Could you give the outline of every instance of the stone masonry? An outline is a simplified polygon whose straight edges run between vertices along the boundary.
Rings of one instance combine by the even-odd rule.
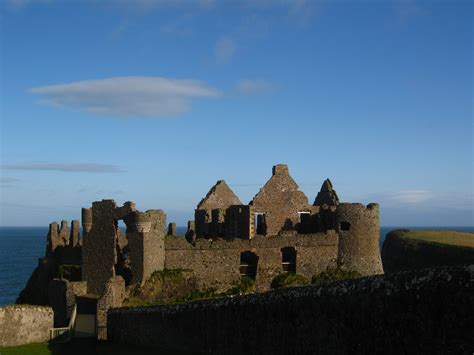
[[[311,210],[308,204],[308,200],[304,193],[298,190],[298,186],[290,175],[286,165],[280,164],[273,167],[273,175],[254,197],[250,204],[254,209],[254,213],[263,213],[266,235],[273,236],[284,230],[291,230],[301,221],[297,212],[310,212]]]

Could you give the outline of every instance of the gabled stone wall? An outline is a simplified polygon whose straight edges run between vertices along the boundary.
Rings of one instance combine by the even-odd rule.
[[[267,236],[277,235],[280,231],[296,229],[294,228],[301,221],[298,212],[305,211],[312,211],[312,207],[309,205],[308,200],[304,193],[298,190],[298,186],[290,175],[286,165],[280,164],[273,166],[273,175],[254,197],[250,204],[254,209],[254,213],[263,213],[265,217],[266,233]]]

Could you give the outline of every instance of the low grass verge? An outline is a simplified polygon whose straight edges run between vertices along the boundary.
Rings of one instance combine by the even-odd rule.
[[[85,355],[83,354],[92,355],[129,355],[133,354],[140,355],[186,355],[186,353],[173,353],[160,351],[156,349],[143,348],[121,344],[117,344],[106,342],[102,342],[91,339],[92,340],[75,340],[69,343],[56,344],[42,343],[31,344],[13,347],[0,347],[0,354],[3,355]]]

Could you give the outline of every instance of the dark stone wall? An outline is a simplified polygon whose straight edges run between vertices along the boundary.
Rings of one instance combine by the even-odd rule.
[[[390,232],[385,239],[382,250],[382,259],[385,272],[390,273],[406,270],[417,270],[429,267],[433,267],[447,265],[474,264],[474,248],[435,243],[420,240],[416,240],[403,237],[404,230],[396,230]]]
[[[133,202],[125,202],[122,207],[117,207],[115,201],[111,200],[94,201],[91,209],[83,209],[82,212],[84,230],[82,252],[82,273],[83,281],[87,281],[88,292],[97,295],[102,294],[107,281],[115,276],[115,266],[117,263],[117,254],[118,230],[117,221],[122,220],[136,210]]]
[[[252,240],[235,239],[229,240],[217,239],[213,240],[203,239],[198,239],[192,244],[180,237],[167,237],[165,243],[166,252],[165,257],[165,269],[191,269],[201,289],[215,288],[219,291],[226,291],[236,282],[240,279],[240,252],[250,251],[256,254],[258,258],[256,285],[258,291],[269,290],[272,279],[283,271],[282,266],[282,256],[281,249],[285,247],[295,247],[297,253],[296,264],[296,272],[309,278],[323,271],[328,267],[336,267],[338,236],[333,230],[325,233],[301,235],[285,235],[270,237],[257,236]]]
[[[224,180],[219,180],[209,191],[203,199],[199,202],[195,211],[196,233],[198,237],[203,237],[218,236],[222,235],[224,231],[220,231],[223,227],[223,223],[225,211],[227,208],[233,205],[240,205],[242,204],[239,199],[226,183]],[[213,212],[213,210],[220,210],[220,212]],[[218,214],[213,217],[213,213],[217,213]],[[222,226],[219,228],[219,222]]]
[[[308,286],[274,291],[263,294],[217,299],[178,305],[141,308],[120,308],[108,310],[108,339],[114,342],[156,347],[165,351],[181,351],[189,353],[234,354],[406,354],[439,354],[444,353],[471,354],[474,346],[474,266],[433,269],[337,282],[324,286]]]

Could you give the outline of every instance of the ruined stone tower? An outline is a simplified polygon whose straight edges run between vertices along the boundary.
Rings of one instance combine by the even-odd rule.
[[[340,203],[336,210],[336,230],[339,235],[338,260],[343,269],[356,270],[364,275],[378,274],[383,273],[383,268],[380,255],[379,246],[379,234],[380,230],[379,223],[379,204],[373,203],[366,206],[359,203]]]

